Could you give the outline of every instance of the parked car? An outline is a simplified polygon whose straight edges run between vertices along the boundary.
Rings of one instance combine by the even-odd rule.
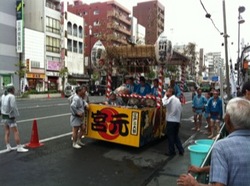
[[[195,88],[199,88],[200,87],[195,81],[191,80],[187,80],[186,82],[187,86],[188,87],[190,91],[194,89]]]
[[[106,91],[106,85],[93,85],[89,87],[89,92],[91,96],[95,95],[99,95],[100,96],[105,95]]]
[[[204,92],[209,92],[211,89],[211,84],[208,82],[202,82],[200,85],[201,90]]]
[[[75,87],[76,89],[77,85],[66,85],[65,90],[64,88],[64,93],[65,97],[69,97],[75,93]]]

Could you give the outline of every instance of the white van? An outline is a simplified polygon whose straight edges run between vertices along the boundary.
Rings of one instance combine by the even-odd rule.
[[[77,85],[66,85],[64,92],[65,97],[69,97],[75,93],[75,87],[76,89]]]

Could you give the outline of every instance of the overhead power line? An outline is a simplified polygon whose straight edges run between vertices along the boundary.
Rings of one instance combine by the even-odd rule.
[[[202,1],[203,0],[200,0],[200,2],[203,8],[206,13],[205,17],[211,20],[212,23],[215,28],[220,34],[221,35],[223,35],[223,31],[222,33],[215,24],[212,18],[211,19],[211,14],[209,14],[204,5]]]

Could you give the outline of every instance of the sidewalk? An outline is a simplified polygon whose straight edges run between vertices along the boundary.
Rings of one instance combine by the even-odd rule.
[[[168,158],[168,159],[163,167],[153,174],[152,179],[145,185],[150,186],[162,186],[166,185],[173,186],[177,185],[176,181],[181,174],[187,173],[188,167],[190,164],[190,153],[188,149],[188,146],[194,143],[195,140],[200,139],[208,139],[206,135],[201,132],[197,132],[189,138],[189,140],[184,143],[183,146],[185,150],[184,156],[181,156],[177,155],[173,157]]]

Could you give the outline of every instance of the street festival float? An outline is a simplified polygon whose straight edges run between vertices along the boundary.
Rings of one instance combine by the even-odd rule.
[[[120,96],[126,104],[126,106],[119,106],[109,105],[102,103],[90,103],[86,121],[87,126],[86,137],[135,147],[140,147],[164,136],[166,132],[166,125],[165,118],[166,110],[161,103],[164,77],[163,76],[163,72],[166,68],[166,64],[177,65],[181,65],[182,69],[182,80],[184,83],[185,72],[185,68],[188,63],[188,58],[176,52],[172,51],[172,47],[171,42],[164,35],[160,35],[155,45],[138,45],[116,46],[109,46],[105,49],[103,45],[100,41],[96,42],[91,51],[91,55],[92,67],[100,71],[106,71],[107,79],[107,85],[106,98],[107,100],[111,92],[111,78],[112,74],[116,74],[123,70],[127,72],[130,76],[136,77],[142,73],[146,74],[150,72],[150,68],[154,68],[158,70],[159,87],[158,88],[158,97],[151,95],[142,96],[135,94],[129,94],[127,90],[122,86],[116,89],[117,96]],[[183,90],[183,84],[180,89]]]

